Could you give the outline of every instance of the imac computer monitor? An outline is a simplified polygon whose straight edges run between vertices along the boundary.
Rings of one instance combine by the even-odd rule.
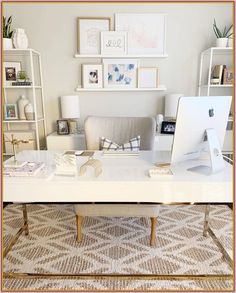
[[[207,152],[209,154],[208,158],[210,159],[202,166],[196,166],[196,170],[192,167],[192,171],[198,171],[201,173],[214,173],[223,169],[224,167],[224,162],[221,151],[223,146],[224,140],[231,104],[232,96],[199,96],[197,97],[180,97],[178,105],[176,123],[174,138],[172,148],[171,165],[187,160],[201,158],[201,156],[205,154],[205,161]]]

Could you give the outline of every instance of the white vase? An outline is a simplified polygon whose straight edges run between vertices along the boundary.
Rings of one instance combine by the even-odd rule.
[[[24,109],[26,118],[28,120],[33,120],[35,119],[35,115],[33,107],[34,106],[30,103],[28,103],[25,107]]]
[[[227,47],[228,42],[228,38],[217,38],[216,41],[216,47]]]
[[[228,41],[228,47],[231,47],[232,49],[233,45],[233,38],[229,38]]]
[[[13,49],[12,39],[10,38],[3,38],[3,49],[6,50]]]
[[[13,44],[15,48],[20,49],[27,49],[28,47],[28,38],[26,34],[24,29],[18,28],[16,29],[14,29],[13,34]]]
[[[29,101],[23,94],[18,101],[19,118],[19,119],[24,120],[26,120],[25,110],[25,106],[30,103],[29,102]]]

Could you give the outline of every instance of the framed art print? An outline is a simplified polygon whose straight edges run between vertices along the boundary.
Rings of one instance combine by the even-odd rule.
[[[80,17],[77,19],[78,33],[77,39],[78,41],[78,45],[77,50],[79,54],[89,54],[87,55],[95,54],[99,54],[101,53],[100,46],[101,48],[100,37],[100,32],[103,31],[109,31],[111,27],[111,19],[108,17]]]
[[[121,87],[135,88],[136,86],[136,73],[138,65],[138,61],[135,59],[103,59],[104,73],[104,87],[107,88],[123,88]]]
[[[103,75],[102,64],[83,64],[82,67],[82,82],[83,88],[102,88],[103,86]]]
[[[15,104],[4,104],[4,110],[5,116],[5,120],[14,120],[18,119],[17,105]]]
[[[138,68],[138,88],[157,88],[158,86],[158,69],[155,67],[148,67],[146,68]]]
[[[149,54],[162,55],[166,54],[166,50],[165,46],[166,40],[166,14],[148,14],[150,13],[142,14],[131,14],[129,13],[125,14],[119,13],[115,15],[115,31],[128,31],[128,54],[140,54],[147,55]]]
[[[108,55],[116,54],[117,55],[123,55],[127,54],[127,32],[119,32],[113,31],[109,31],[107,32],[101,32],[101,54]]]
[[[3,70],[4,86],[11,86],[13,81],[14,82],[17,81],[17,74],[20,70],[21,72],[21,62],[3,62]]]

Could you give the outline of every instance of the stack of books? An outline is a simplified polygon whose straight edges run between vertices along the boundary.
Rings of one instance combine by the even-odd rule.
[[[8,176],[34,176],[38,174],[40,170],[41,170],[45,167],[45,163],[41,162],[27,162],[27,163],[20,167],[15,168],[17,167],[4,166],[3,171],[3,175]]]
[[[19,81],[15,81],[17,82],[12,82],[12,86],[31,86],[32,82],[28,81],[21,82]]]

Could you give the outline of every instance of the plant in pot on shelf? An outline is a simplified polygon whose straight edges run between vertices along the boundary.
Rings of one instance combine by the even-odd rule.
[[[232,29],[233,25],[231,24],[228,28],[225,26],[223,31],[220,30],[217,26],[215,19],[214,20],[213,29],[217,38],[216,42],[216,46],[219,47],[227,47],[229,37],[233,34],[232,31]]]
[[[11,31],[12,17],[11,15],[9,18],[3,16],[3,49],[5,50],[12,49],[13,47],[12,41],[12,37],[13,31]]]

